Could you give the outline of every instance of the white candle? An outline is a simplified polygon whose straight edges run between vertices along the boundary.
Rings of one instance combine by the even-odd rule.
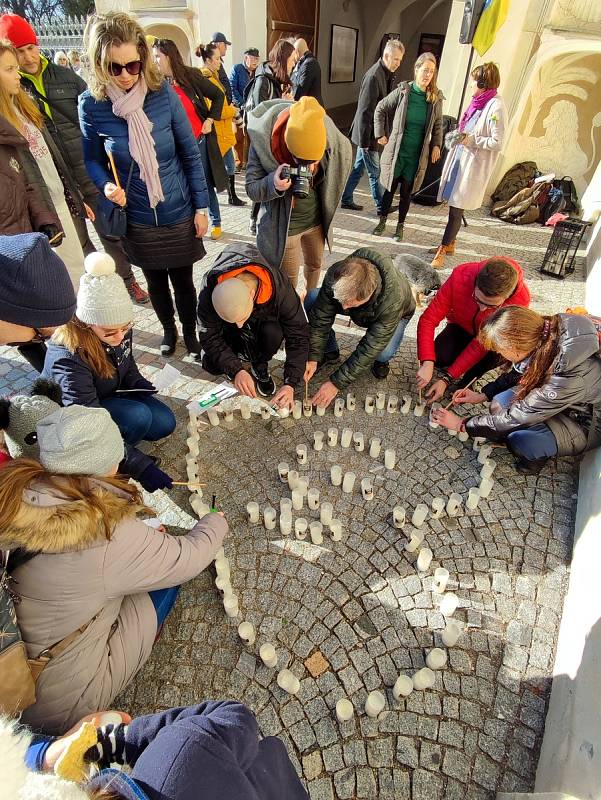
[[[296,446],[296,456],[298,464],[302,465],[306,464],[308,459],[307,448],[307,444],[300,444]]]
[[[473,510],[477,508],[480,497],[480,493],[477,487],[470,488],[468,493],[468,497],[466,501],[466,507],[471,510]]]
[[[220,423],[219,417],[219,413],[213,409],[207,410],[207,414],[210,424],[213,426],[218,426]]]
[[[364,438],[363,433],[357,432],[353,434],[353,444],[355,451],[360,452],[364,451]]]
[[[482,479],[487,478],[491,478],[495,470],[496,466],[496,462],[488,458],[482,467],[480,472],[480,476]]]
[[[372,500],[374,495],[373,482],[373,478],[369,477],[366,477],[361,480],[361,489],[362,495],[364,500]]]
[[[290,498],[284,497],[280,499],[280,514],[285,514],[291,515],[292,511],[292,502]]]
[[[293,408],[292,415],[294,419],[301,419],[303,411],[303,406],[302,401],[298,400],[294,402]]]
[[[381,449],[381,439],[373,437],[370,441],[369,456],[374,459],[379,457]]]
[[[281,514],[279,522],[280,531],[283,536],[288,536],[291,534],[292,526],[292,516],[289,514]]]
[[[352,702],[346,698],[342,698],[336,702],[336,715],[339,722],[346,722],[352,719],[354,715],[354,708]]]
[[[393,509],[393,524],[395,528],[401,528],[405,524],[406,516],[406,511],[404,507],[400,506],[395,506]]]
[[[186,441],[188,449],[191,455],[195,456],[199,456],[199,446],[198,439],[194,437],[189,437]]]
[[[296,676],[288,669],[282,669],[277,676],[277,682],[280,687],[289,694],[295,695],[300,691],[300,682]]]
[[[321,431],[314,431],[314,444],[313,446],[315,451],[322,451],[324,444],[324,433]]]
[[[374,397],[370,395],[367,395],[365,399],[365,409],[366,413],[371,414],[373,414],[375,408],[375,404]]]
[[[229,560],[224,556],[215,560],[215,568],[218,576],[225,577],[229,579],[230,575],[230,567]]]
[[[421,527],[428,515],[429,509],[427,505],[423,503],[419,503],[416,507],[412,516],[412,525],[417,528]]]
[[[446,502],[444,497],[437,497],[433,498],[431,506],[432,514],[435,518],[439,518],[442,514],[445,508]]]
[[[289,470],[288,473],[287,479],[290,490],[297,488],[298,483],[299,479],[299,475],[298,471],[294,470]]]
[[[255,524],[259,522],[259,503],[252,501],[247,504],[246,508],[248,516],[248,520],[251,524]]]
[[[354,392],[348,392],[346,398],[346,404],[347,410],[351,411],[355,411],[356,407],[356,396]]]
[[[415,690],[425,690],[432,687],[435,682],[435,673],[429,667],[425,667],[416,672],[413,677],[413,682]]]
[[[345,407],[345,402],[344,398],[336,398],[334,405],[334,416],[339,418],[343,416],[343,412]]]
[[[365,712],[369,717],[374,718],[378,716],[383,711],[386,702],[383,694],[378,691],[371,691],[368,696],[365,705]]]
[[[269,668],[273,668],[277,666],[277,653],[274,646],[269,643],[264,643],[259,650],[259,655],[265,666]]]
[[[449,497],[446,507],[446,511],[449,517],[453,517],[458,516],[461,512],[462,497],[457,493],[452,493]]]
[[[255,642],[256,636],[255,630],[253,625],[249,622],[242,622],[238,627],[238,633],[240,637],[246,644],[250,646]]]
[[[233,412],[230,408],[229,410],[225,411],[224,418],[224,422],[228,424],[232,424],[234,420],[233,416]]]
[[[233,594],[232,587],[230,580],[230,577],[225,575],[218,575],[215,580],[215,585],[218,590],[223,593]]]
[[[299,492],[300,491],[303,497],[306,497],[308,493],[308,480],[299,478],[296,488]]]
[[[275,529],[276,525],[276,510],[270,506],[266,506],[263,511],[264,526],[266,530],[271,530]]]
[[[341,521],[333,518],[329,524],[330,530],[332,534],[332,539],[335,541],[341,541],[342,537],[342,525]]]
[[[384,392],[378,392],[376,395],[376,407],[378,410],[382,410],[385,408],[386,402],[386,396]]]
[[[434,574],[434,578],[433,582],[432,591],[436,593],[441,594],[445,591],[450,575],[449,571],[444,568],[440,567],[435,569]]]
[[[353,434],[352,430],[347,428],[343,428],[341,435],[341,439],[340,443],[343,448],[348,448],[350,445],[352,440]]]
[[[458,431],[454,429],[447,429],[447,434],[452,437],[457,437],[458,435]]]
[[[411,395],[403,395],[402,399],[403,401],[400,410],[402,414],[407,415],[409,412],[411,407],[412,399]]]
[[[412,692],[414,687],[412,678],[410,676],[400,675],[397,679],[393,687],[393,696],[398,701],[402,697],[406,697]]]
[[[333,507],[332,503],[328,502],[322,502],[320,509],[320,520],[323,525],[330,525],[333,515]]]
[[[478,453],[478,460],[477,458],[479,464],[484,465],[488,458],[492,452],[493,448],[489,445],[482,445]]]
[[[225,550],[223,546],[217,550],[215,554],[215,560],[218,560],[226,558],[225,554]]]
[[[187,476],[189,482],[194,483],[199,480],[199,476],[197,467],[193,467],[188,465],[186,470]],[[199,495],[202,496],[202,491]]]
[[[433,553],[431,549],[426,547],[420,549],[417,560],[417,569],[419,572],[423,572],[427,571],[432,561]]]
[[[387,402],[387,413],[396,413],[398,409],[398,396],[394,395],[390,395]]]
[[[224,609],[228,617],[232,618],[237,617],[239,612],[238,599],[236,595],[225,595],[223,601]]]
[[[448,622],[441,636],[443,644],[447,647],[454,647],[461,635],[461,629],[456,623],[452,622]]]
[[[309,531],[310,529],[310,536],[313,544],[319,545],[323,543],[323,526],[321,522],[317,521],[310,522]]]
[[[290,411],[288,407],[286,406],[282,406],[278,411],[280,418],[285,419],[289,417]]]
[[[303,496],[302,492],[298,489],[294,489],[292,492],[292,505],[294,510],[298,511],[302,509],[303,505]]]
[[[342,491],[345,493],[352,493],[354,486],[356,477],[355,473],[351,472],[346,472],[343,479],[342,484]]]
[[[308,522],[306,518],[300,517],[295,520],[294,524],[295,532],[295,537],[299,540],[303,540],[307,537]]]
[[[338,440],[338,429],[333,427],[328,428],[328,446],[333,447],[337,446]]]
[[[473,441],[473,443],[472,447],[473,451],[479,451],[481,447],[485,442],[486,441],[485,437],[475,437]]]
[[[424,532],[417,530],[412,531],[410,540],[405,546],[405,550],[408,552],[415,552],[421,545],[424,540],[425,536]]]
[[[442,596],[439,608],[440,612],[446,617],[449,617],[453,615],[457,608],[459,603],[459,599],[456,594],[449,592]]]
[[[447,663],[447,655],[446,651],[440,648],[434,648],[427,654],[426,661],[427,667],[433,670],[443,669]]]
[[[317,416],[321,417],[325,416],[326,408],[325,406],[316,406],[316,412]]]
[[[414,408],[414,416],[419,417],[423,416],[425,409],[425,404],[416,403],[415,407]]]
[[[331,480],[333,486],[340,486],[342,482],[342,478],[343,474],[342,468],[338,465],[332,465],[330,470]]]
[[[390,470],[394,469],[396,462],[396,454],[394,449],[386,449],[384,455],[384,464],[386,468]]]
[[[458,435],[458,440],[462,442],[466,442],[469,438],[469,434],[465,431],[459,431],[457,435]]]
[[[303,411],[303,415],[308,418],[312,416],[312,404],[310,400],[308,401],[303,401],[302,406]]]
[[[286,483],[288,480],[289,467],[288,463],[284,462],[280,462],[278,465],[278,472],[279,478],[281,482]]]
[[[491,478],[483,478],[480,483],[479,490],[480,496],[487,499],[490,494],[494,484],[494,480]]]
[[[312,488],[308,490],[307,499],[309,509],[313,510],[317,510],[319,507],[319,503],[320,493],[318,489]]]
[[[242,419],[247,420],[251,418],[251,408],[250,401],[246,398],[242,398],[240,404],[240,410]]]
[[[211,512],[207,504],[203,503],[201,496],[196,494],[190,499],[190,503],[193,509],[199,518],[200,518]]]
[[[262,419],[266,421],[270,419],[271,415],[270,411],[269,410],[265,405],[261,405],[260,411]]]

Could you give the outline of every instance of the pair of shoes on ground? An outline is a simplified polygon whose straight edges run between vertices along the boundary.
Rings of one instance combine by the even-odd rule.
[[[200,361],[201,355],[201,348],[197,338],[196,328],[183,328],[183,337],[185,346],[189,354],[193,356],[194,360]],[[177,328],[174,327],[164,328],[164,333],[160,348],[160,353],[164,358],[173,355],[178,338]]]
[[[381,380],[386,378],[390,372],[389,362],[382,362],[377,360],[373,362],[371,369],[372,373],[376,379]],[[340,354],[339,350],[324,353],[322,360],[318,362],[316,372],[320,370],[328,363],[336,361],[340,358]]]
[[[385,233],[387,218],[386,216],[380,216],[380,219],[377,225],[372,232],[372,235],[380,236]],[[404,227],[403,223],[398,223],[392,238],[399,243],[403,240],[404,232]]]
[[[453,255],[455,252],[455,239],[450,244],[446,245],[443,244],[427,252],[434,253],[434,257],[431,262],[431,266],[436,269],[442,269],[445,264],[445,259],[446,255]]]

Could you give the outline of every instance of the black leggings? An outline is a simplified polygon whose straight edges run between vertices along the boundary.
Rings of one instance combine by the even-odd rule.
[[[196,292],[193,280],[193,265],[169,269],[156,269],[142,270],[147,282],[151,302],[156,314],[164,329],[173,328],[175,323],[173,302],[169,285],[169,280],[172,286],[179,319],[183,328],[195,330],[196,326]]]
[[[451,206],[449,206],[449,212],[447,224],[443,235],[442,244],[445,245],[449,245],[455,240],[460,229],[463,215],[463,209]]]
[[[408,181],[404,177],[394,178],[390,191],[386,190],[383,195],[381,203],[381,212],[380,216],[387,216],[390,210],[395,193],[398,187],[400,187],[399,195],[398,218],[398,223],[402,225],[406,218],[411,202],[411,190],[413,185],[413,181]]]

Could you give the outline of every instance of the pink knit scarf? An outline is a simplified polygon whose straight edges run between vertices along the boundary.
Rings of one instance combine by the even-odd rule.
[[[153,124],[143,110],[143,106],[148,89],[142,73],[135,85],[127,93],[111,84],[106,86],[106,92],[112,103],[113,114],[126,120],[128,128],[128,143],[130,154],[139,166],[141,179],[146,183],[150,207],[154,209],[158,203],[164,200],[163,192],[160,180],[155,144],[151,134]]]
[[[474,95],[468,107],[462,116],[459,127],[459,131],[464,131],[466,124],[477,111],[484,109],[488,102],[494,98],[497,94],[497,89],[489,89],[477,95]]]

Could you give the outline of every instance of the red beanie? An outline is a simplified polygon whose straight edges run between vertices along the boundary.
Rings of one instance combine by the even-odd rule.
[[[28,22],[20,16],[13,14],[5,14],[0,17],[0,38],[8,39],[16,49],[26,45],[37,44],[37,36],[34,30]]]

